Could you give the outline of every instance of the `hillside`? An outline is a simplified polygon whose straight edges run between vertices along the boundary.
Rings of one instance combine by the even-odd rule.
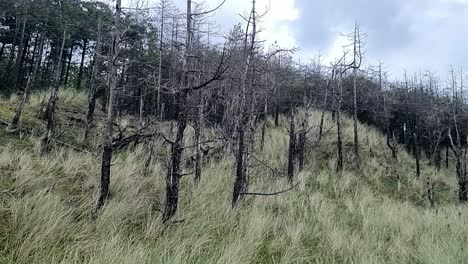
[[[110,202],[95,221],[90,216],[96,202],[100,163],[100,138],[98,130],[88,144],[81,145],[79,138],[82,129],[80,121],[86,98],[84,94],[67,90],[60,95],[59,110],[59,141],[48,156],[40,158],[38,154],[39,138],[43,123],[35,116],[41,106],[41,94],[33,95],[24,115],[23,128],[26,132],[19,134],[8,133],[5,126],[0,126],[0,263],[234,263],[464,263],[468,257],[466,246],[468,235],[468,208],[457,203],[457,182],[453,168],[437,171],[422,160],[422,175],[420,179],[415,177],[414,159],[401,147],[399,151],[397,171],[401,183],[387,172],[390,155],[383,135],[374,128],[360,124],[359,129],[361,140],[361,166],[354,166],[352,160],[352,120],[344,119],[345,170],[341,175],[335,174],[335,128],[330,116],[326,117],[325,127],[328,132],[320,144],[307,148],[306,169],[295,175],[296,188],[280,195],[247,197],[236,209],[231,209],[231,192],[234,179],[234,155],[228,155],[207,161],[200,184],[195,187],[190,176],[183,177],[181,189],[181,200],[175,224],[161,225],[161,212],[164,196],[165,159],[166,147],[161,139],[156,142],[158,158],[152,165],[150,174],[144,175],[143,169],[148,149],[142,144],[117,153],[113,161]],[[282,116],[279,128],[269,119],[264,149],[256,156],[282,172],[286,166],[288,143],[287,120]],[[270,170],[257,164],[252,167],[249,192],[273,192],[289,188],[285,178],[272,176]],[[0,102],[0,120],[8,121],[11,117],[15,98]],[[428,178],[435,183],[436,207],[431,209],[426,196]],[[309,124],[318,124],[320,112],[313,112]],[[314,142],[316,135],[314,131],[309,134],[309,140]],[[130,117],[120,122],[133,122]]]

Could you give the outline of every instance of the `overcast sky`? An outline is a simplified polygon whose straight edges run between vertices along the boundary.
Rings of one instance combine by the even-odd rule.
[[[282,47],[297,47],[302,50],[295,55],[304,62],[315,55],[321,53],[326,61],[339,56],[346,41],[339,34],[352,32],[354,23],[358,23],[366,34],[366,64],[376,64],[381,60],[387,67],[391,74],[397,77],[406,69],[410,72],[421,72],[427,70],[437,72],[440,76],[445,76],[450,65],[459,68],[468,66],[468,0],[302,0],[257,0],[257,5],[260,13],[268,8],[269,12],[263,20],[261,26],[264,30],[261,38],[270,43],[277,41]],[[251,0],[227,0],[226,4],[217,12],[213,18],[220,26],[222,31],[226,32],[235,24],[241,22],[239,15],[249,11]],[[211,7],[215,6],[222,0],[205,0],[207,6]],[[174,0],[179,7],[184,8],[185,0]]]

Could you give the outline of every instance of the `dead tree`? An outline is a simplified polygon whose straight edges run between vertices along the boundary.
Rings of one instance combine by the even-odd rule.
[[[29,77],[20,102],[19,103],[16,107],[15,112],[15,114],[11,122],[11,129],[14,130],[16,129],[20,120],[22,112],[27,101],[31,90],[37,78],[37,77],[42,59],[43,49],[44,49],[45,35],[45,31],[42,31],[39,42],[38,50],[32,74]]]
[[[321,142],[323,135],[323,129],[326,111],[327,111],[328,99],[328,95],[330,87],[334,78],[335,71],[332,71],[332,75],[330,79],[327,80],[327,84],[325,88],[324,100],[323,103],[322,107],[323,107],[320,119],[319,128],[318,138],[317,141],[320,142]],[[332,92],[332,97],[334,97],[334,95]],[[333,112],[336,110],[332,109]]]
[[[97,37],[95,50],[94,53],[94,60],[91,77],[89,86],[88,97],[88,108],[86,114],[86,119],[84,135],[84,141],[88,140],[89,133],[94,121],[94,114],[96,105],[97,91],[97,79],[99,72],[100,63],[101,41],[101,20],[99,17],[98,22]]]
[[[447,170],[449,167],[449,146],[446,147],[445,156],[445,166]]]
[[[158,72],[156,102],[156,108],[155,112],[157,116],[158,114],[159,116],[162,121],[163,115],[163,108],[161,102],[161,96],[162,74],[162,69],[163,49],[164,39],[165,21],[164,21],[166,14],[165,15],[167,4],[166,0],[163,0],[159,3],[161,3],[161,8],[160,12],[161,16],[160,26],[159,33],[160,31],[159,40],[159,48],[158,46],[159,51],[158,68]]]
[[[194,134],[195,140],[195,174],[194,181],[196,184],[200,182],[202,171],[202,161],[203,163],[201,145],[204,127],[204,114],[203,116],[204,108],[203,97],[201,92],[199,92],[198,95],[199,100],[199,104],[197,108],[197,117],[195,123],[195,136]]]
[[[398,158],[398,143],[396,139],[394,131],[391,130],[390,125],[389,114],[387,108],[385,95],[383,95],[384,113],[386,121],[386,143],[391,153],[391,159],[390,166],[391,176],[397,178],[399,183],[400,178],[397,172]]]
[[[181,166],[182,160],[182,153],[184,149],[184,132],[188,123],[188,97],[192,92],[200,90],[208,86],[214,81],[219,80],[227,69],[223,67],[224,61],[224,52],[220,63],[216,71],[210,79],[200,84],[196,85],[194,83],[193,73],[196,65],[195,57],[193,53],[193,17],[206,14],[216,11],[224,2],[216,8],[209,11],[196,14],[192,12],[192,0],[187,0],[186,35],[185,51],[183,63],[183,72],[180,84],[180,89],[175,92],[176,106],[175,104],[176,128],[176,136],[174,141],[170,143],[171,147],[170,162],[170,172],[166,177],[166,192],[163,216],[161,222],[166,223],[173,218],[177,211],[179,196],[179,190],[180,180],[182,176],[182,170]]]
[[[251,81],[248,77],[250,72],[252,80],[255,76],[253,66],[254,59],[257,29],[256,30],[257,16],[255,7],[257,2],[254,0],[252,2],[252,9],[249,17],[247,21],[247,29],[245,33],[246,34],[244,42],[244,66],[241,83],[241,112],[240,121],[237,126],[238,138],[238,148],[236,158],[236,175],[233,192],[232,203],[232,207],[236,206],[242,193],[246,191],[248,183],[247,169],[248,165],[248,142],[246,142],[249,137],[245,132],[247,126],[252,123],[254,113],[252,112],[254,103],[253,98],[253,89]],[[250,35],[250,44],[249,46],[248,35],[250,24],[252,28]]]
[[[455,124],[455,131],[457,140],[455,145],[451,134],[451,130],[449,128],[448,135],[452,150],[456,159],[456,172],[458,180],[459,188],[459,200],[462,204],[468,202],[468,193],[466,175],[466,170],[464,166],[466,155],[466,147],[464,150],[462,147],[457,126]]]
[[[50,146],[50,142],[52,138],[56,119],[55,115],[57,99],[60,85],[60,81],[61,71],[63,63],[62,62],[63,52],[65,44],[67,31],[65,29],[63,32],[62,42],[60,50],[56,68],[54,74],[54,78],[53,83],[50,88],[50,93],[46,111],[46,115],[45,117],[47,121],[46,132],[41,141],[40,153],[42,157],[44,155],[49,151]]]
[[[179,192],[179,187],[181,176],[181,165],[184,140],[184,133],[188,120],[188,110],[187,108],[188,90],[183,89],[175,95],[176,99],[175,114],[177,122],[176,135],[175,141],[171,145],[170,163],[171,169],[166,178],[166,194],[165,203],[162,221],[165,223],[169,221],[175,214],[178,206]],[[183,65],[183,74],[181,84],[182,87],[190,87],[192,84],[191,72],[193,69],[193,55],[192,8],[192,0],[187,0],[186,35],[185,51]]]
[[[359,160],[359,145],[358,122],[358,116],[357,93],[357,73],[361,66],[363,58],[363,52],[362,50],[363,46],[362,33],[360,32],[360,28],[358,24],[355,23],[354,32],[346,36],[352,41],[353,56],[353,60],[350,64],[346,65],[346,67],[343,73],[346,73],[348,69],[353,69],[353,107],[352,111],[353,121],[353,125],[354,143],[353,148],[355,157],[358,162]],[[345,58],[346,54],[342,57]]]
[[[420,170],[420,159],[419,150],[418,137],[416,132],[414,132],[413,135],[413,151],[415,156],[416,170],[416,175],[419,179],[421,173]]]
[[[357,113],[358,109],[357,100],[357,72],[361,66],[362,58],[362,53],[361,49],[362,45],[361,35],[359,26],[356,24],[355,26],[353,40],[353,61],[352,65],[353,71],[353,118],[354,140],[354,153],[357,160],[359,160],[359,145],[358,124],[358,117]]]
[[[342,93],[343,93],[342,80],[342,71],[340,71],[337,77],[337,86],[338,94],[336,95],[335,104],[336,104],[335,109],[335,117],[337,129],[337,167],[336,169],[337,173],[341,173],[343,170],[343,145],[342,138],[341,117]]]
[[[292,184],[294,175],[294,170],[295,164],[294,164],[296,152],[296,140],[295,123],[293,110],[291,110],[290,117],[289,139],[288,158],[288,171],[287,169],[289,183]]]
[[[266,96],[265,98],[263,114],[263,121],[262,125],[261,132],[260,150],[263,151],[264,147],[265,138],[266,134],[267,123],[268,113],[268,100]]]
[[[26,14],[22,19],[22,27],[19,43],[18,53],[17,56],[15,66],[13,78],[13,89],[15,90],[17,89],[18,81],[20,78],[19,74],[20,72],[21,65],[24,58],[23,56],[25,51],[25,30],[26,30],[28,18]],[[26,5],[26,8],[25,12],[28,13],[28,5]]]
[[[101,171],[99,195],[96,208],[96,213],[100,211],[109,198],[110,192],[110,182],[113,151],[113,136],[114,114],[114,109],[116,92],[117,80],[118,59],[120,50],[120,37],[121,0],[116,0],[114,20],[114,25],[112,33],[112,40],[110,53],[108,59],[109,57],[108,87],[109,85],[108,94],[107,117],[104,132],[104,138],[102,156]]]
[[[304,167],[305,159],[305,152],[307,141],[307,136],[309,129],[309,113],[310,101],[307,94],[307,69],[304,69],[305,73],[304,74],[304,95],[303,99],[304,111],[304,117],[302,121],[302,125],[301,129],[299,133],[299,136],[296,148],[296,153],[298,161],[299,171],[303,171]]]
[[[302,123],[302,127],[300,132],[299,135],[299,139],[297,149],[298,162],[299,167],[299,171],[303,171],[304,170],[305,160],[305,152],[307,141],[307,134],[309,130],[308,119],[309,121],[309,113],[307,108],[305,110],[305,115]]]
[[[400,177],[397,171],[398,161],[398,152],[399,148],[397,139],[396,138],[395,133],[391,125],[391,116],[389,108],[390,108],[386,92],[384,89],[382,67],[382,63],[379,63],[377,72],[378,82],[379,103],[382,103],[383,116],[385,120],[385,124],[386,144],[389,149],[391,154],[390,161],[390,176],[396,178],[398,182],[398,190],[400,190]]]
[[[451,147],[456,160],[456,172],[458,181],[459,189],[459,200],[462,204],[468,202],[468,183],[466,175],[467,174],[466,167],[466,162],[467,148],[463,147],[458,123],[459,105],[459,100],[458,95],[456,89],[456,78],[453,69],[451,70],[452,76],[452,103],[451,107],[452,113],[453,126],[455,130],[456,141],[455,143],[452,137],[451,129],[448,130],[448,136]]]
[[[155,139],[153,136],[149,141],[148,148],[149,152],[147,156],[145,161],[143,174],[145,175],[145,176],[149,174],[149,168],[154,159],[155,151]]]

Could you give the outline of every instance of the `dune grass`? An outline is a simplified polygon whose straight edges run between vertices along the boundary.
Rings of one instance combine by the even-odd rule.
[[[466,247],[468,236],[468,208],[457,204],[457,189],[455,176],[452,170],[437,171],[423,163],[422,178],[416,179],[413,158],[400,148],[397,172],[401,178],[400,189],[397,180],[388,173],[389,154],[383,135],[366,125],[360,125],[362,160],[359,167],[352,163],[352,121],[344,117],[345,171],[340,175],[335,174],[335,140],[334,127],[331,117],[327,116],[325,124],[328,132],[318,146],[307,149],[306,170],[295,174],[296,189],[278,196],[266,197],[248,197],[235,209],[231,208],[231,192],[234,179],[234,156],[226,154],[205,164],[200,185],[194,186],[191,176],[183,177],[179,208],[175,224],[161,225],[161,212],[163,205],[166,149],[162,141],[155,142],[160,156],[151,166],[151,173],[145,176],[142,169],[148,150],[142,145],[117,153],[112,169],[111,200],[97,220],[91,220],[91,214],[96,202],[100,161],[98,156],[58,146],[45,159],[37,156],[38,140],[35,136],[26,136],[21,139],[0,129],[0,263],[242,263],[464,263],[468,258]],[[282,117],[282,126],[276,128],[269,119],[264,150],[256,152],[256,156],[281,172],[285,170],[288,142],[286,118]],[[271,175],[270,170],[252,162],[250,191],[267,192],[281,190],[289,187],[284,177]],[[428,176],[436,182],[436,208],[429,208],[425,195]],[[84,97],[78,95],[68,101],[68,105],[78,106]],[[318,124],[320,113],[314,111],[310,117],[310,125]],[[316,132],[312,131],[308,140],[315,141]],[[38,106],[32,98],[30,109]],[[187,129],[188,139],[193,132]],[[10,103],[2,102],[1,108]]]

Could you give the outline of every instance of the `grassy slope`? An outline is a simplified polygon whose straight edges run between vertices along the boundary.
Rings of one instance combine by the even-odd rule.
[[[400,191],[396,179],[387,176],[388,153],[383,136],[373,129],[363,125],[359,127],[362,143],[363,164],[358,168],[348,167],[341,176],[334,173],[334,127],[328,117],[326,125],[331,131],[317,148],[308,150],[307,170],[296,175],[298,186],[295,190],[279,196],[247,198],[235,211],[229,207],[234,174],[234,157],[228,156],[207,162],[202,180],[198,187],[193,186],[190,177],[184,178],[181,190],[181,202],[177,219],[182,221],[177,224],[166,226],[159,224],[164,192],[164,158],[155,162],[150,175],[143,177],[142,168],[147,149],[140,146],[116,156],[112,173],[112,199],[98,220],[92,222],[89,215],[95,203],[99,171],[99,157],[58,146],[48,158],[40,159],[37,154],[38,138],[33,136],[25,136],[21,139],[0,129],[0,263],[444,263],[462,263],[468,259],[468,253],[466,249],[468,209],[456,203],[456,177],[449,171],[436,172],[424,164],[422,179],[415,179],[413,159],[401,149],[399,156],[398,172],[401,177]],[[264,151],[255,155],[281,170],[285,168],[288,139],[286,127],[275,128],[269,125]],[[288,188],[283,178],[272,178],[265,167],[255,166],[251,172],[252,182],[250,189],[254,191],[272,191]],[[436,189],[437,209],[429,209],[424,196],[427,176],[438,182]],[[346,164],[352,164],[352,128],[350,119],[344,119]],[[66,93],[59,104],[62,114],[83,103],[84,96],[73,97]],[[76,139],[80,128],[61,120],[64,139]],[[35,120],[33,113],[38,105],[36,97],[27,112],[25,122],[32,126],[40,121]],[[0,105],[0,118],[7,119],[11,114],[11,102],[3,101]],[[312,125],[318,123],[319,113],[314,113],[311,118]],[[162,143],[158,141],[159,152],[165,152]]]

